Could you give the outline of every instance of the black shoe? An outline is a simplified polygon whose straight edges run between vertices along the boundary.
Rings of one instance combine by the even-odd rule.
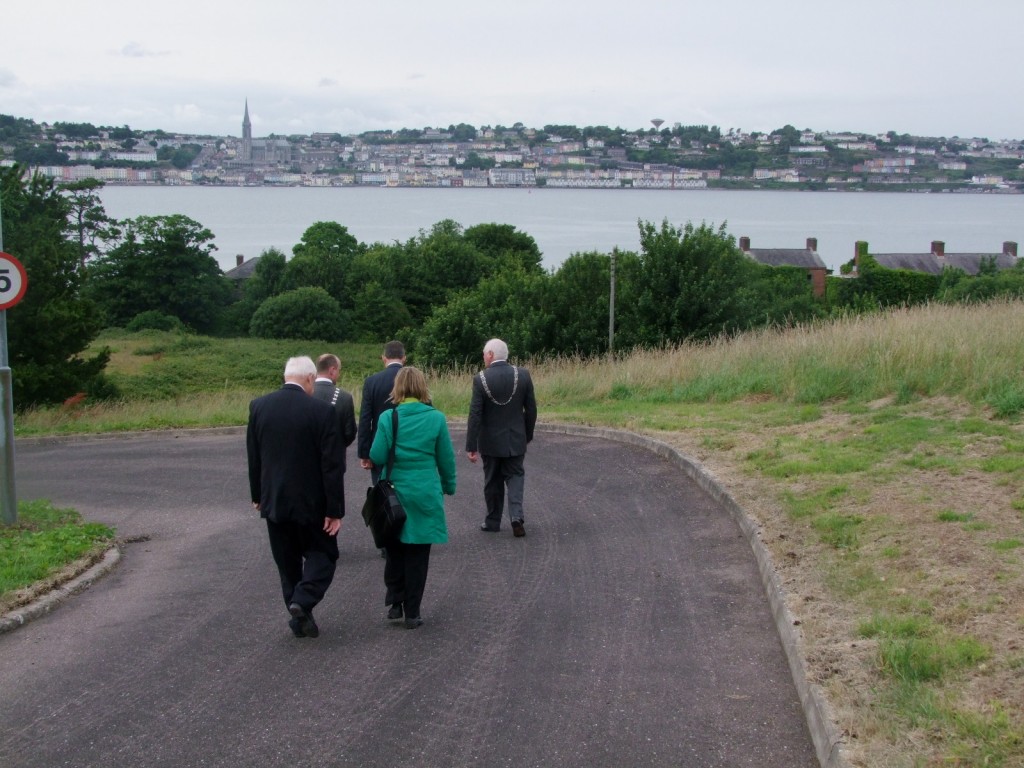
[[[488,526],[487,523],[482,523],[480,526],[480,530],[487,532],[499,532],[501,528],[496,528]]]
[[[513,520],[511,524],[512,529],[515,537],[523,537],[526,535],[525,532],[524,524],[522,520]]]
[[[298,629],[302,632],[302,636],[313,638],[319,637],[319,629],[311,613],[308,612],[297,603],[292,603],[287,607],[296,622]]]
[[[424,623],[422,618],[418,617],[405,617],[405,629],[415,629],[420,626]]]
[[[301,628],[300,623],[298,619],[293,617],[289,620],[288,624],[295,637],[302,638],[306,636],[304,632]]]
[[[403,618],[403,607],[401,603],[394,603],[390,608],[387,614],[387,618],[390,620],[397,620]]]

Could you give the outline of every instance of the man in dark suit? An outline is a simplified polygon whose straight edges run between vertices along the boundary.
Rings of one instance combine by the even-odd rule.
[[[354,402],[351,394],[337,386],[341,363],[339,358],[332,354],[322,354],[316,362],[317,376],[314,385],[313,396],[329,403],[333,406],[337,415],[339,424],[339,433],[346,449],[355,439],[357,431],[354,413]]]
[[[311,397],[317,368],[309,357],[289,358],[285,368],[283,385],[279,390],[251,401],[246,442],[252,503],[266,521],[272,554],[278,569],[285,603],[292,617],[289,624],[296,637],[317,637],[320,632],[311,612],[324,596],[333,578],[338,557],[337,535],[345,512],[344,495],[344,446],[338,431],[338,421],[330,405]]]
[[[514,536],[525,537],[523,502],[525,476],[524,459],[528,444],[533,438],[537,412],[533,385],[528,370],[507,363],[508,347],[501,339],[491,339],[484,347],[483,355],[485,367],[474,379],[467,429],[466,450],[469,460],[474,463],[482,455],[485,482],[484,493],[487,512],[480,529],[491,533],[500,530],[506,491],[507,490],[509,515]]]
[[[399,341],[389,341],[385,346],[382,356],[383,370],[367,377],[363,385],[360,417],[358,431],[357,452],[362,468],[371,470],[371,483],[375,485],[379,479],[382,467],[372,463],[369,457],[371,448],[381,413],[391,408],[390,395],[398,372],[406,360],[404,345]]]

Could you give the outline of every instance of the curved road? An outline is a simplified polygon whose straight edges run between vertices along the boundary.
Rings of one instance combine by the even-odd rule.
[[[119,536],[143,539],[126,545],[121,563],[108,575],[52,612],[0,637],[0,766],[30,766],[517,766],[643,766],[811,768],[817,761],[750,548],[729,516],[665,460],[643,449],[613,442],[539,432],[527,456],[526,539],[482,533],[482,471],[459,455],[458,495],[448,500],[450,544],[434,547],[420,630],[410,631],[385,621],[381,561],[358,515],[368,473],[350,468],[338,573],[318,612],[319,639],[292,638],[262,523],[248,502],[244,436],[236,430],[82,440],[22,442],[16,448],[18,498],[46,498],[116,527]],[[452,428],[457,450],[465,435]]]

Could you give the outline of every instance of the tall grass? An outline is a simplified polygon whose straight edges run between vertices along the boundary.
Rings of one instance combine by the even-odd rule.
[[[609,402],[631,407],[643,403],[695,403],[769,399],[791,404],[820,404],[839,401],[864,402],[890,397],[899,402],[919,397],[948,396],[990,406],[997,416],[1012,416],[1024,412],[1024,302],[1007,301],[979,306],[932,305],[843,318],[799,327],[768,329],[697,344],[686,344],[654,350],[637,350],[612,358],[584,359],[570,355],[544,360],[525,361],[531,368],[539,402],[550,413],[567,414],[578,405]],[[249,339],[221,340],[158,332],[122,333],[104,335],[97,344],[114,348],[109,374],[125,396],[119,402],[88,404],[76,409],[46,408],[22,413],[14,420],[18,434],[243,424],[248,400],[279,385],[284,359],[293,355],[335,351],[343,360],[341,385],[352,391],[358,404],[362,378],[380,368],[380,345],[339,344]],[[462,416],[468,406],[470,371],[464,368],[427,370],[434,403],[450,416]]]
[[[1024,408],[1024,303],[1010,301],[981,306],[933,305],[851,317],[792,328],[769,329],[700,344],[687,344],[659,350],[638,350],[617,359],[581,360],[570,356],[536,365],[533,377],[544,384],[539,395],[552,402],[616,399],[647,401],[724,402],[747,398],[768,397],[791,403],[823,403],[840,400],[869,401],[887,397],[949,396],[990,405],[1006,416]]]

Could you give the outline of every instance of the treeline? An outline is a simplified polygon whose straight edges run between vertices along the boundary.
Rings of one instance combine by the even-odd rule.
[[[637,347],[655,348],[690,341],[700,341],[770,325],[794,325],[841,314],[930,301],[979,301],[1002,295],[1024,296],[1024,268],[1000,271],[991,262],[974,278],[950,269],[939,276],[883,269],[862,253],[859,278],[829,277],[825,297],[815,297],[806,270],[763,266],[747,257],[722,226],[640,222],[640,251],[575,253],[556,269],[546,272],[535,239],[508,224],[490,223],[467,227],[446,219],[405,242],[363,244],[336,222],[314,222],[292,249],[291,259],[277,249],[264,250],[250,279],[233,283],[223,274],[214,256],[214,235],[199,223],[181,214],[116,221],[107,216],[97,194],[101,182],[89,181],[58,187],[17,167],[3,170],[0,189],[6,250],[22,260],[30,279],[24,300],[9,312],[10,355],[17,407],[58,402],[82,390],[97,398],[117,395],[102,374],[110,353],[84,354],[102,328],[181,330],[213,335],[375,342],[401,337],[418,364],[443,366],[477,360],[484,340],[497,335],[508,341],[516,357],[559,355],[595,356]]]

